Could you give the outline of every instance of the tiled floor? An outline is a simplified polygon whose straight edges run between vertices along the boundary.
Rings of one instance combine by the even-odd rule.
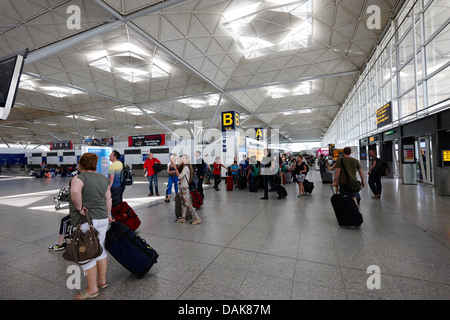
[[[142,280],[135,278],[111,257],[108,269],[109,287],[101,292],[98,298],[103,300],[152,299],[172,300],[181,299],[249,299],[256,300],[345,299],[349,300],[370,299],[450,299],[450,197],[439,196],[436,188],[423,185],[403,185],[396,179],[383,179],[383,200],[373,200],[367,187],[362,190],[361,211],[364,217],[364,224],[358,229],[339,228],[330,201],[331,194],[330,184],[322,185],[317,172],[311,171],[309,179],[315,182],[313,194],[297,199],[298,188],[293,184],[287,184],[288,198],[278,201],[276,193],[271,193],[269,201],[260,200],[261,192],[256,194],[243,190],[226,191],[224,181],[219,192],[209,189],[205,191],[205,205],[197,211],[204,222],[198,225],[175,224],[174,203],[164,203],[163,198],[147,197],[148,182],[137,179],[134,185],[126,188],[125,199],[136,211],[142,222],[139,232],[160,254],[158,262]],[[72,275],[66,272],[71,263],[64,260],[61,252],[50,253],[46,248],[56,242],[60,219],[68,213],[66,202],[58,212],[54,207],[53,198],[61,187],[69,183],[67,178],[46,180],[23,177],[0,176],[0,299],[72,299],[77,290],[67,288],[67,280]],[[368,289],[374,275],[366,270],[374,264],[380,269],[380,289]],[[160,190],[164,188],[165,178],[160,178]],[[85,279],[80,282],[85,288]]]

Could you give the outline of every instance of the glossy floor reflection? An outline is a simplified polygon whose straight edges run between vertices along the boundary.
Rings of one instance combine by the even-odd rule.
[[[283,299],[350,299],[450,299],[450,197],[439,196],[436,188],[424,185],[402,185],[397,179],[384,179],[382,200],[373,200],[367,187],[362,190],[361,211],[365,220],[360,229],[339,228],[330,201],[332,193],[329,184],[322,185],[317,172],[311,170],[308,179],[315,182],[315,188],[312,195],[297,198],[298,188],[293,184],[286,184],[288,197],[278,201],[276,193],[270,193],[270,201],[260,200],[261,192],[256,194],[243,190],[226,191],[224,181],[219,192],[210,188],[205,191],[205,205],[197,210],[203,222],[196,226],[175,223],[174,202],[166,203],[163,197],[148,197],[148,182],[137,179],[134,185],[126,188],[125,199],[136,211],[142,222],[138,233],[157,250],[160,256],[158,262],[142,280],[136,279],[110,256],[108,274],[109,287],[100,293],[99,300],[156,299]],[[1,175],[0,184],[0,299],[56,299],[71,300],[77,291],[67,287],[69,262],[63,260],[61,252],[48,252],[47,248],[56,242],[60,219],[68,213],[67,203],[62,203],[62,210],[55,210],[53,200],[59,189],[68,183],[68,178],[45,180]],[[378,266],[380,271],[380,289],[369,289],[367,284],[376,284],[367,269],[371,266]],[[165,178],[159,178],[160,190],[164,188]],[[82,289],[86,282],[82,278]]]

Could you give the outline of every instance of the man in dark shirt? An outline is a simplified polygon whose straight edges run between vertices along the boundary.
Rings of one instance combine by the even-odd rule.
[[[332,186],[335,187],[339,186],[340,193],[345,194],[349,194],[354,200],[357,204],[356,196],[356,192],[349,190],[346,186],[348,179],[352,179],[357,180],[356,176],[356,172],[358,172],[361,178],[361,188],[365,187],[364,176],[359,161],[351,157],[351,147],[344,147],[344,157],[339,159],[336,164],[336,171]],[[341,173],[344,171],[344,174]]]

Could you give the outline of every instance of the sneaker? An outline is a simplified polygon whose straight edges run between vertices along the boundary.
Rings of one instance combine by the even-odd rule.
[[[67,245],[68,244],[64,243],[60,245],[56,244],[48,248],[48,250],[52,252],[56,251],[60,251],[65,249]]]

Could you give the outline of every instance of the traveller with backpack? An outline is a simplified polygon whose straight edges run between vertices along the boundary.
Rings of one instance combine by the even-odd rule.
[[[379,158],[377,158],[375,150],[369,150],[369,156],[372,160],[371,168],[370,166],[368,173],[369,176],[368,183],[371,190],[374,194],[373,199],[380,199],[381,197],[382,186],[381,182],[381,178],[384,174],[385,168],[385,162]]]
[[[123,200],[123,194],[125,189],[125,185],[123,185],[121,181],[123,168],[124,167],[123,163],[119,160],[120,158],[120,154],[116,149],[110,153],[109,159],[111,163],[108,170],[108,178],[111,182],[111,189],[112,207],[117,207]]]

